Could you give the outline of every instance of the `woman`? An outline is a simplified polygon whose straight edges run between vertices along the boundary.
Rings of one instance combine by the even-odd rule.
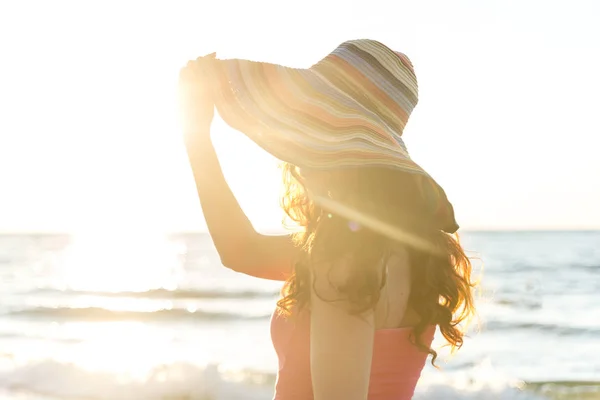
[[[409,116],[417,101],[417,86],[412,65],[406,56],[372,40],[347,41],[310,69],[302,70],[244,60],[217,60],[213,54],[188,63],[180,77],[186,146],[208,228],[224,266],[251,276],[286,281],[271,323],[272,338],[279,360],[275,399],[290,400],[368,399],[373,400],[410,399],[428,355],[438,356],[431,346],[436,326],[454,350],[464,343],[460,324],[474,314],[469,261],[454,234],[458,228],[451,205],[440,186],[409,158],[401,136]],[[263,236],[254,230],[225,181],[209,135],[215,105],[225,121],[283,161],[284,193],[281,204],[288,215],[301,229],[291,236]]]

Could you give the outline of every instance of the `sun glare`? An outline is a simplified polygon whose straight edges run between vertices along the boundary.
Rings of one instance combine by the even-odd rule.
[[[170,243],[164,235],[133,230],[128,232],[101,232],[75,235],[72,243],[68,249],[63,271],[61,275],[63,280],[61,287],[70,290],[104,292],[135,291],[145,291],[156,288],[175,289],[178,275],[182,266],[178,259],[181,249],[177,248],[175,244]]]

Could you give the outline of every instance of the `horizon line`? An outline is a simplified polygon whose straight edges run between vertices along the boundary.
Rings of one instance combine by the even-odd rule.
[[[600,232],[600,227],[563,228],[559,227],[551,228],[505,228],[465,228],[458,231],[458,234],[463,233],[542,233],[555,232],[559,233],[576,232]],[[0,236],[60,236],[64,235],[68,236],[77,235],[79,232],[59,231],[51,231],[39,230],[41,231],[0,230]],[[165,236],[178,235],[209,234],[208,230],[204,229],[188,230],[167,231],[163,232]],[[291,233],[293,231],[282,229],[257,229],[257,232],[270,235]]]

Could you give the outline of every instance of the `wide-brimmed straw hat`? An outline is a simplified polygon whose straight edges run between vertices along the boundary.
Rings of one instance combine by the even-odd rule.
[[[275,64],[239,59],[207,59],[206,65],[211,75],[215,90],[215,104],[220,115],[227,124],[244,134],[276,158],[304,169],[323,170],[354,167],[385,167],[414,175],[421,184],[424,201],[430,203],[431,215],[436,219],[437,228],[452,234],[458,229],[453,209],[442,188],[417,164],[411,159],[403,140],[402,135],[410,115],[418,101],[418,86],[412,63],[406,55],[394,51],[376,40],[360,39],[344,42],[324,58],[307,69],[292,68]]]

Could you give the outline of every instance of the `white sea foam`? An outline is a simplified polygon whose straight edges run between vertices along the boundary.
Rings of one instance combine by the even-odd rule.
[[[175,399],[196,400],[268,400],[272,398],[272,377],[267,375],[256,381],[256,374],[237,375],[235,379],[230,374],[221,372],[217,365],[202,367],[184,363],[156,366],[144,380],[131,379],[111,373],[85,370],[75,365],[46,360],[38,361],[3,369],[0,373],[0,388],[15,392],[14,398],[7,394],[3,399],[16,399],[19,392],[27,392],[59,399],[122,400],[142,399],[149,400],[171,400]],[[442,399],[447,400],[482,400],[543,400],[533,393],[521,391],[514,382],[497,379],[493,381],[477,381],[474,375],[457,379],[439,380],[435,382],[422,381],[419,385],[414,400]]]
[[[489,359],[484,359],[479,364],[467,369],[446,373],[442,371],[430,371],[429,375],[426,370],[419,383],[413,400],[428,400],[432,399],[455,400],[481,400],[541,400],[546,398],[523,390],[524,383],[507,376],[494,368]]]

